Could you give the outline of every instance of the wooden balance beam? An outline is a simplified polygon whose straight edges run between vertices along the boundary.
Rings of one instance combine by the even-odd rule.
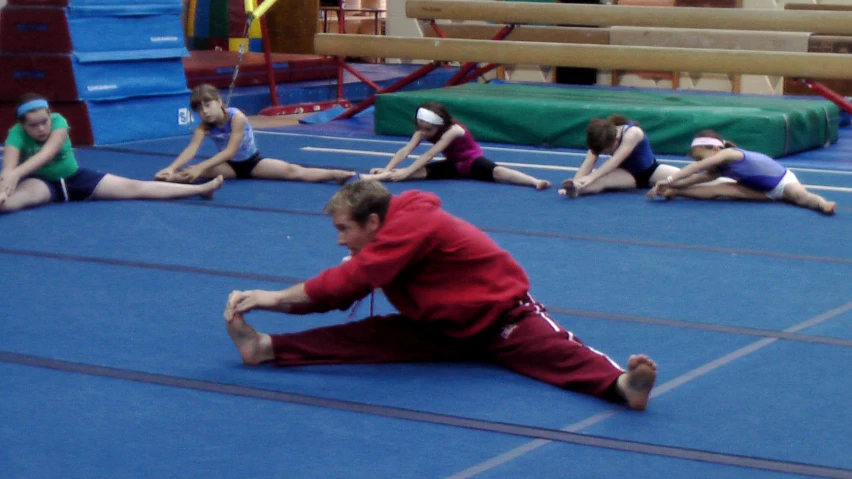
[[[506,36],[506,40],[530,42],[599,44],[610,44],[610,29],[600,28],[529,26],[525,26],[515,29]],[[440,30],[450,38],[488,40],[494,38],[504,25],[460,24],[440,24]],[[439,37],[432,29],[424,28],[423,33],[424,37],[432,38]]]
[[[803,78],[821,78],[852,79],[852,55],[824,53],[808,53],[647,47],[503,41],[497,42],[486,40],[420,38],[360,35],[355,42],[350,35],[334,34],[316,34],[314,41],[315,54],[339,56],[396,58],[443,61],[478,62],[511,65],[532,65],[656,71],[679,71],[769,75]]]
[[[406,4],[406,15],[410,18],[425,20],[466,20],[487,21],[496,23],[601,26],[638,26],[732,30],[794,31],[841,35],[852,35],[852,11],[822,11],[724,8],[625,6],[568,4],[549,4],[518,2],[439,0],[408,0]]]

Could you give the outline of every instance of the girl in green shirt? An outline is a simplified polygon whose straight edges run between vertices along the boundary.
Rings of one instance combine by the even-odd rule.
[[[0,177],[0,214],[49,203],[90,200],[155,199],[175,199],[199,195],[206,198],[212,198],[213,192],[221,186],[224,178],[218,177],[204,184],[189,185],[135,180],[78,167],[68,133],[69,126],[65,118],[59,114],[50,112],[48,102],[42,97],[35,95],[26,95],[17,107],[17,124],[10,129],[6,140]]]

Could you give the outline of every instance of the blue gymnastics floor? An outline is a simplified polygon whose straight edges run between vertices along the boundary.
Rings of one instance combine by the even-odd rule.
[[[847,412],[852,386],[847,369],[852,359],[852,264],[852,169],[845,153],[852,149],[851,130],[844,129],[838,145],[783,160],[807,186],[840,204],[834,218],[782,204],[645,200],[641,192],[608,194],[572,200],[527,188],[469,182],[414,182],[387,185],[394,192],[417,188],[438,193],[448,210],[484,229],[528,270],[536,296],[562,325],[623,364],[631,353],[646,352],[660,364],[658,386],[648,411],[636,413],[482,364],[409,364],[329,366],[280,369],[243,367],[223,327],[222,309],[232,289],[279,289],[312,276],[345,256],[322,208],[337,186],[250,180],[227,182],[213,200],[98,202],[48,206],[1,217],[0,270],[5,311],[0,326],[0,387],[4,392],[0,416],[0,476],[18,478],[278,477],[285,478],[595,478],[625,476],[644,478],[852,478],[852,423]],[[407,139],[374,136],[368,119],[257,132],[263,154],[302,164],[366,170],[383,164]],[[188,137],[77,150],[81,165],[147,180],[181,151]],[[582,159],[579,151],[484,145],[488,157],[557,182],[571,175]],[[286,332],[346,321],[346,312],[300,317],[253,312],[248,319],[261,331]],[[390,306],[379,297],[377,312],[390,312]]]

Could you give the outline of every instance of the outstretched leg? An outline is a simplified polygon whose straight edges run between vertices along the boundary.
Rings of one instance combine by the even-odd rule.
[[[514,312],[523,314],[516,322],[505,326],[491,337],[486,346],[486,358],[519,373],[561,388],[588,394],[609,401],[626,402],[630,408],[640,410],[645,408],[656,377],[656,365],[644,355],[631,356],[627,370],[623,369],[606,355],[584,344],[569,331],[564,330],[544,312],[543,306],[533,301]]]
[[[334,181],[342,185],[357,174],[353,171],[337,170],[318,168],[312,168],[304,167],[276,159],[265,158],[259,162],[251,172],[252,177],[260,179],[281,180],[312,182],[321,182]]]
[[[38,179],[32,178],[24,180],[18,184],[16,188],[8,198],[4,198],[0,206],[0,213],[6,213],[16,211],[49,203],[51,200],[51,193],[49,188],[46,183]]]
[[[827,215],[834,215],[837,203],[828,201],[824,198],[808,191],[801,183],[791,182],[786,185],[783,192],[783,199],[793,204],[815,210]]]
[[[536,178],[516,170],[500,166],[496,166],[493,170],[493,177],[496,182],[510,184],[526,186],[531,186],[540,191],[547,189],[551,186],[551,183],[547,180]]]
[[[143,181],[107,174],[99,183],[92,195],[92,199],[107,200],[150,199],[161,200],[183,198],[195,196],[201,196],[205,198],[212,198],[214,192],[221,187],[224,180],[221,176],[202,184],[185,184],[156,181]]]
[[[719,198],[726,198],[757,201],[770,201],[765,193],[746,187],[737,183],[719,183],[717,184],[697,185],[680,188],[666,187],[660,193],[667,199],[673,199],[679,196],[688,198],[708,200]]]
[[[636,180],[629,172],[621,168],[617,168],[588,185],[582,188],[577,188],[573,179],[566,180],[562,183],[562,187],[559,191],[560,195],[568,196],[573,198],[583,195],[588,195],[597,194],[603,191],[610,190],[629,190],[637,188]]]

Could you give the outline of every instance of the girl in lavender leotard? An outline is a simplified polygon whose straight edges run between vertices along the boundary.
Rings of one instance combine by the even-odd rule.
[[[416,130],[409,142],[395,154],[385,168],[373,168],[368,175],[362,175],[362,179],[374,179],[384,181],[400,181],[418,179],[468,179],[531,186],[541,191],[552,186],[549,181],[533,177],[512,169],[500,166],[485,157],[481,149],[465,126],[454,120],[442,104],[435,102],[427,102],[418,108],[415,117]],[[423,140],[433,143],[433,147],[420,156],[408,167],[396,169]],[[434,157],[442,152],[446,161],[432,161]]]
[[[651,198],[661,196],[667,199],[673,199],[679,196],[697,199],[708,199],[723,198],[758,201],[781,201],[815,210],[827,215],[834,215],[836,208],[836,203],[810,192],[799,181],[795,174],[775,160],[761,153],[741,149],[712,130],[704,130],[696,135],[691,144],[690,154],[696,161],[657,183],[647,196]],[[719,177],[732,178],[734,182],[718,184],[708,183]]]

